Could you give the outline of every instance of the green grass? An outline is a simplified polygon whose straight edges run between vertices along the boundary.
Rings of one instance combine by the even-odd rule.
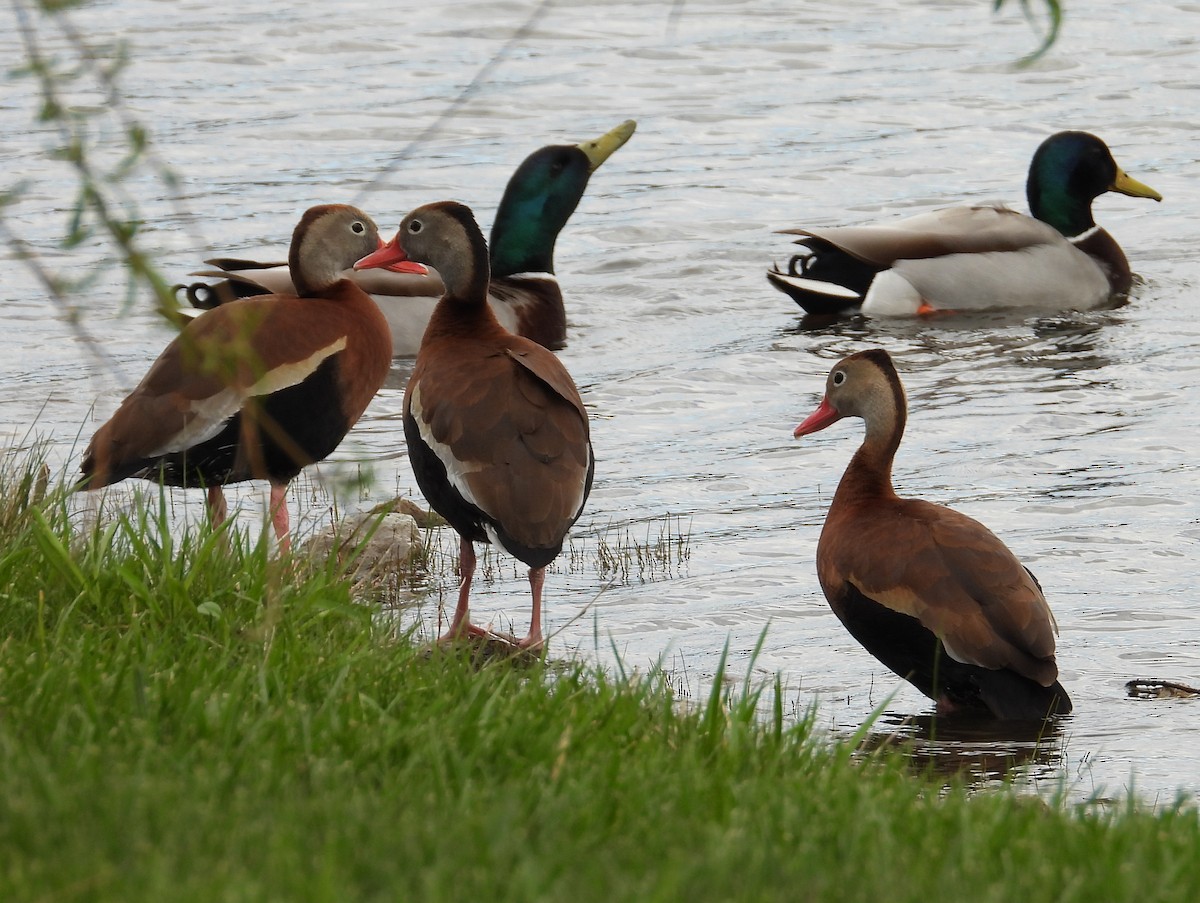
[[[428,654],[350,594],[330,569],[290,569],[270,560],[263,544],[201,532],[172,538],[159,511],[86,532],[73,522],[60,495],[40,499],[39,467],[0,476],[0,776],[0,901],[684,900],[1141,901],[1200,899],[1200,824],[1189,806],[1160,811],[1075,809],[1001,789],[978,792],[915,776],[898,756],[862,756],[775,716],[757,716],[757,692],[742,690],[684,707],[672,699],[666,676],[609,676],[585,665],[516,667],[499,661],[477,667],[466,654]]]

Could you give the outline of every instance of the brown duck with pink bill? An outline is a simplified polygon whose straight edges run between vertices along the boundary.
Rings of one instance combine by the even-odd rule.
[[[287,484],[306,466],[322,460],[335,450],[383,384],[393,357],[387,322],[365,291],[343,276],[356,260],[381,245],[376,225],[364,212],[344,204],[309,208],[294,231],[289,254],[297,291],[242,299],[210,310],[188,323],[151,366],[147,374],[92,439],[83,457],[80,488],[97,489],[131,477],[157,481],[168,486],[205,488],[214,526],[227,516],[223,485],[261,478],[271,483],[269,512],[282,548],[289,548],[289,519],[285,496]]]
[[[867,433],[838,484],[817,546],[817,576],[831,608],[855,638],[883,664],[937,702],[938,712],[977,711],[1002,719],[1036,719],[1069,713],[1073,705],[1058,679],[1055,655],[1056,623],[1038,582],[1001,540],[979,522],[942,505],[897,496],[892,485],[892,464],[906,426],[907,404],[901,382],[888,352],[878,349],[853,354],[834,366],[827,379],[825,396],[817,409],[794,430],[796,438],[817,432],[847,416],[863,418]]]
[[[357,263],[358,268],[389,266],[409,259],[435,267],[446,287],[426,330],[405,395],[403,420],[408,454],[417,482],[429,503],[460,535],[461,584],[456,609],[446,637],[495,635],[470,623],[469,596],[476,561],[473,542],[492,542],[529,566],[532,610],[529,632],[515,644],[532,650],[542,646],[541,609],[545,567],[560,553],[567,531],[578,518],[591,489],[594,466],[587,413],[571,376],[553,352],[531,340],[502,328],[488,303],[489,261],[487,245],[469,209],[452,201],[422,206],[405,216],[393,241]]]

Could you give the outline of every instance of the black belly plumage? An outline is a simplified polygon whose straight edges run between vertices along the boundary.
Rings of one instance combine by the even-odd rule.
[[[949,655],[940,639],[915,618],[888,608],[864,595],[850,584],[831,608],[854,638],[892,672],[906,680],[931,699],[945,698],[958,707],[991,711],[998,718],[1029,720],[1043,718],[1050,714],[1067,714],[1073,709],[1069,696],[1057,681],[1048,688],[1008,669],[990,669],[958,661]]]

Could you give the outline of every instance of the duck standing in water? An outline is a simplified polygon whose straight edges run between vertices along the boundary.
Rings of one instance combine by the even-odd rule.
[[[254,296],[206,311],[187,325],[154,362],[143,379],[93,437],[84,454],[79,488],[96,489],[133,477],[156,481],[168,486],[205,488],[212,524],[219,525],[228,513],[222,486],[258,478],[270,482],[270,514],[282,550],[290,547],[286,486],[303,468],[332,454],[384,382],[392,359],[388,325],[370,297],[344,275],[355,261],[381,245],[376,225],[364,212],[348,205],[326,205],[309,208],[295,229],[289,255],[296,283],[296,293]]]
[[[592,485],[594,465],[587,414],[575,384],[559,359],[542,345],[503,329],[488,302],[489,259],[487,246],[469,208],[453,201],[422,206],[405,217],[394,240],[357,263],[360,269],[414,261],[435,267],[445,286],[425,333],[404,398],[403,419],[408,455],[421,490],[432,507],[459,533],[461,583],[456,609],[445,638],[494,635],[469,621],[469,595],[476,562],[473,542],[493,542],[528,566],[533,608],[529,631],[516,645],[534,650],[542,647],[541,610],[545,568],[560,552],[568,530],[580,515]]]
[[[1118,167],[1105,143],[1090,133],[1065,130],[1043,141],[1031,161],[1026,190],[1032,217],[995,205],[951,207],[883,224],[783,231],[803,236],[795,242],[805,250],[792,257],[785,272],[776,267],[766,273],[771,284],[791,297],[809,314],[833,314],[858,308],[867,316],[915,316],[942,312],[1018,308],[1048,311],[1091,309],[1129,292],[1132,282],[1130,267],[1120,245],[1093,220],[1092,200],[1108,191],[1161,201],[1161,194],[1128,176]]]
[[[822,403],[793,433],[797,438],[819,431],[848,415],[864,419],[867,434],[843,475],[830,506],[817,547],[817,576],[830,606],[855,639],[886,666],[936,702],[939,713],[975,710],[1006,720],[1042,718],[1069,713],[1073,705],[1057,678],[1055,655],[1056,624],[1038,582],[1005,545],[982,524],[951,509],[925,501],[897,497],[892,484],[892,462],[904,432],[908,409],[903,388],[888,352],[878,349],[855,353],[836,364],[829,374]]]
[[[525,159],[510,178],[498,208],[491,234],[489,303],[502,326],[556,351],[566,344],[566,312],[553,261],[556,239],[580,202],[592,174],[634,134],[636,122],[629,119],[598,138],[576,144],[544,146]],[[356,272],[354,277],[380,306],[392,331],[394,354],[399,357],[415,356],[433,310],[445,287],[436,272],[419,275],[379,268]],[[229,258],[205,261],[217,269],[193,274],[225,280],[213,285],[197,283],[186,287],[187,296],[196,307],[209,307],[239,296],[292,290],[287,265]]]

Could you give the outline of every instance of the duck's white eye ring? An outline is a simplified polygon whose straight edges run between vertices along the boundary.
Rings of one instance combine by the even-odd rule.
[[[366,230],[365,224],[360,221],[356,221],[352,223],[351,228],[352,231],[357,234],[363,234]]]
[[[422,222],[419,220],[412,220],[409,224],[408,231],[413,234],[418,233],[422,230],[423,226]]]
[[[838,370],[833,373],[831,381],[833,386],[840,386],[846,381],[846,375],[844,371]]]

